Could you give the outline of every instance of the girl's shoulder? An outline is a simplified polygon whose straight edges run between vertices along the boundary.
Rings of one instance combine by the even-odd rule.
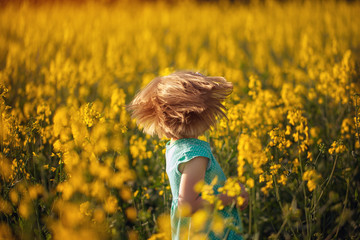
[[[166,145],[166,149],[168,150],[173,149],[180,150],[195,149],[199,148],[200,149],[209,149],[210,151],[210,146],[208,142],[199,139],[193,138],[181,138],[183,139],[179,139],[171,143],[170,140]]]
[[[198,156],[202,156],[211,159],[212,153],[211,154],[211,149],[209,143],[202,140],[197,139],[193,138],[185,138],[177,140],[176,141],[172,143],[168,142],[166,146],[166,148],[167,152],[171,153],[171,155],[182,160],[188,160]]]

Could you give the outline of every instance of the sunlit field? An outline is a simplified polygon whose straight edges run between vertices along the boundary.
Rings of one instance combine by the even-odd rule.
[[[237,179],[245,184],[250,194],[249,207],[241,212],[242,226],[230,226],[248,239],[360,239],[360,233],[360,39],[360,2],[310,1],[280,3],[271,1],[246,4],[231,4],[224,1],[209,3],[184,2],[168,4],[161,2],[129,2],[112,4],[92,3],[73,4],[69,3],[5,5],[0,10],[0,239],[53,239],[57,240],[86,239],[170,239],[170,206],[172,197],[165,169],[164,147],[168,140],[145,135],[130,118],[125,108],[137,91],[157,76],[184,69],[198,71],[207,75],[223,76],[234,85],[234,89],[226,103],[228,119],[220,119],[217,127],[200,138],[209,141],[215,156],[229,178],[222,191],[235,195],[239,193]],[[201,239],[197,232],[204,228],[204,222],[222,206],[206,185],[197,188],[204,198],[216,205],[214,212],[197,211],[193,217],[193,239]],[[214,232],[221,231],[230,224],[216,217],[210,225]]]

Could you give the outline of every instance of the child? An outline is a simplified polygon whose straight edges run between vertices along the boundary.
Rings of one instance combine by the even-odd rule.
[[[225,218],[232,218],[237,227],[240,221],[236,207],[231,208],[235,202],[236,197],[230,197],[224,194],[218,194],[217,189],[223,185],[226,179],[223,171],[211,152],[210,145],[206,142],[198,139],[206,130],[215,125],[217,116],[225,116],[224,107],[221,102],[232,92],[232,84],[221,77],[208,77],[198,73],[184,71],[180,71],[167,76],[155,78],[141,91],[135,97],[128,107],[132,117],[137,120],[137,124],[143,127],[145,132],[151,135],[156,134],[160,137],[166,137],[172,139],[166,145],[166,169],[169,179],[173,198],[171,209],[172,240],[183,239],[186,234],[191,240],[191,217],[185,217],[178,213],[178,209],[184,206],[190,206],[193,213],[198,210],[203,208],[209,204],[193,189],[200,180],[209,185],[213,179],[217,178],[217,183],[214,187],[214,191],[225,207],[220,213]],[[208,229],[204,231],[208,235],[207,239],[241,239],[243,238],[227,228],[220,236]],[[242,186],[242,197],[246,200],[240,209],[246,208],[248,200],[248,195]],[[184,234],[184,228],[188,231]]]

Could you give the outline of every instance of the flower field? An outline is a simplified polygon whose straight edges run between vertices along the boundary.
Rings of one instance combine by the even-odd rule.
[[[209,141],[215,156],[229,178],[222,190],[230,195],[240,194],[237,179],[245,184],[250,194],[249,207],[240,213],[243,226],[229,226],[228,222],[214,216],[211,227],[216,232],[228,227],[241,231],[245,239],[360,239],[360,3],[336,1],[295,1],[280,3],[275,1],[253,2],[245,4],[221,2],[197,2],[187,1],[168,4],[164,2],[138,2],[128,1],[111,3],[97,2],[75,3],[68,2],[34,5],[27,3],[12,5],[11,1],[0,9],[0,239],[153,239],[170,239],[170,218],[171,193],[165,170],[164,148],[167,140],[145,135],[130,118],[125,108],[136,92],[155,77],[183,69],[199,71],[207,75],[223,76],[234,85],[234,89],[226,103],[228,119],[219,119],[219,125],[200,138]],[[200,210],[193,215],[193,239],[201,239],[197,232],[202,229],[209,213]],[[211,186],[198,186],[204,198],[221,208],[221,204],[211,192]]]

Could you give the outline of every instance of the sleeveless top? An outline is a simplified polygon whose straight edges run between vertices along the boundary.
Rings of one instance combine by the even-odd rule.
[[[183,239],[187,235],[190,240],[191,238],[190,234],[191,230],[191,217],[179,217],[177,213],[178,207],[178,199],[181,176],[181,173],[178,168],[179,164],[187,162],[194,158],[199,156],[208,158],[209,160],[204,180],[206,184],[210,184],[213,179],[217,176],[218,180],[213,188],[214,194],[218,194],[217,188],[223,186],[226,179],[225,174],[213,155],[209,143],[195,138],[182,138],[170,144],[170,140],[166,145],[166,170],[169,180],[172,194],[171,217],[172,239],[175,240]],[[218,235],[208,229],[206,230],[205,234],[208,234],[206,239],[218,240],[216,239],[240,240],[244,239],[232,230],[225,228],[223,234]],[[227,205],[223,210],[219,211],[220,214],[224,219],[231,218],[235,226],[241,230],[240,219],[236,208],[231,208]],[[180,232],[185,230],[187,231],[184,235],[180,236]]]

